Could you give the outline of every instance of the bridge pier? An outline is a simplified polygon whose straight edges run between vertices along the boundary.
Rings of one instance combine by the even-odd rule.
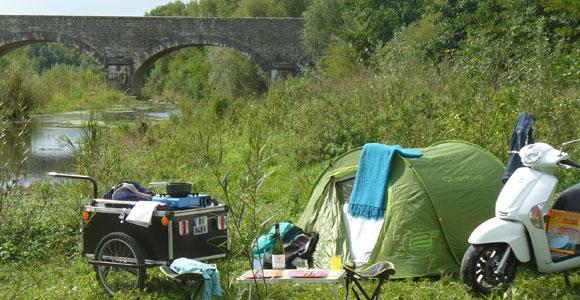
[[[133,63],[131,59],[121,58],[110,58],[106,60],[105,68],[107,76],[107,84],[108,88],[115,89],[122,91],[127,91],[131,90],[131,81],[133,73]]]
[[[295,64],[282,62],[277,62],[279,63],[274,63],[268,72],[268,77],[270,81],[271,82],[275,81],[279,79],[287,79],[288,77],[297,75],[298,71],[298,70]]]

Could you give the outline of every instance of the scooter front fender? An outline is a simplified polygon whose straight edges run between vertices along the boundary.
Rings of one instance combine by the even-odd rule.
[[[492,218],[479,225],[471,234],[468,240],[470,244],[508,243],[517,258],[520,262],[530,262],[530,252],[526,232],[524,225],[518,222],[510,221],[497,218]]]

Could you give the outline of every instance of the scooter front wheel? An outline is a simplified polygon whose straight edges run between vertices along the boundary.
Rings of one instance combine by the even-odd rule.
[[[501,260],[508,248],[507,244],[485,244],[483,245],[473,245],[468,248],[463,258],[461,266],[461,275],[462,281],[474,291],[483,294],[488,294],[495,290],[504,290],[515,277],[517,264],[517,260],[511,252],[502,271],[498,273],[497,270]]]

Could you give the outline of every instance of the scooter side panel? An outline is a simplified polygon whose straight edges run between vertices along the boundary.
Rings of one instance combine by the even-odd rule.
[[[500,194],[496,203],[496,215],[502,215],[507,216],[513,214],[519,214],[515,209],[524,209],[524,215],[527,215],[529,208],[534,205],[539,204],[534,201],[527,201],[531,194],[534,199],[548,199],[553,192],[558,180],[552,175],[529,168],[523,167],[516,170],[505,185]],[[524,204],[530,203],[529,206]],[[527,206],[522,208],[522,205]]]
[[[521,262],[530,262],[530,252],[524,226],[521,223],[508,221],[498,218],[493,218],[486,221],[480,225],[473,231],[468,240],[470,244],[507,243],[513,251],[517,259]]]

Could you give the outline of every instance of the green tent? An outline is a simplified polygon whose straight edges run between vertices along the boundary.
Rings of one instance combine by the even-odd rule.
[[[331,256],[341,256],[345,263],[361,265],[382,261],[390,261],[395,265],[397,278],[424,276],[458,272],[464,252],[468,246],[467,238],[475,227],[494,215],[495,200],[501,188],[501,179],[504,168],[497,158],[482,148],[469,143],[453,141],[440,143],[421,149],[423,156],[419,158],[405,158],[399,155],[394,156],[386,195],[385,214],[384,219],[366,225],[352,224],[346,209],[356,174],[361,149],[350,151],[332,162],[319,178],[312,191],[309,202],[297,225],[308,231],[317,231],[321,236],[314,256],[317,267],[326,267]],[[368,248],[361,264],[359,252],[355,261],[353,248]],[[358,225],[358,233],[349,232]]]

